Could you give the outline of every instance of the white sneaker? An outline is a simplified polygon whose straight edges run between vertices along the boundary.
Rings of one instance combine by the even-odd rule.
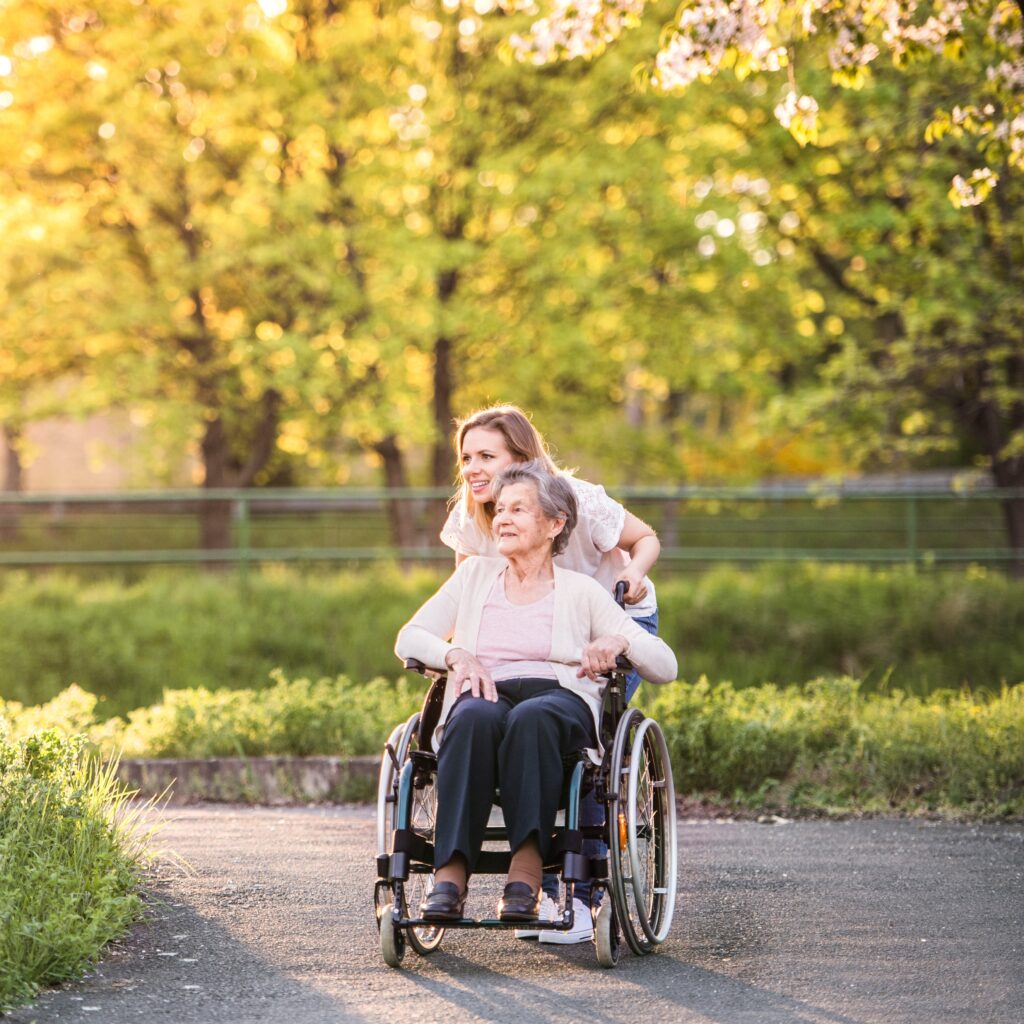
[[[560,944],[575,944],[585,942],[590,942],[593,938],[593,924],[590,908],[578,898],[574,898],[573,905],[574,922],[572,928],[567,931],[542,931],[539,936],[539,941],[543,943]]]
[[[559,916],[558,908],[555,903],[549,896],[545,895],[542,900],[538,914],[538,920],[546,922],[551,922],[557,920]],[[525,928],[515,930],[514,934],[516,939],[538,939],[542,933],[536,929]]]

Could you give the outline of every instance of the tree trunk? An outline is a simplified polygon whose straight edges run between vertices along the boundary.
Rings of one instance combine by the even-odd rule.
[[[452,399],[452,374],[451,365],[452,347],[450,338],[442,336],[436,340],[433,387],[433,414],[436,434],[433,447],[431,480],[433,485],[439,487],[449,485],[453,477],[453,458],[451,446],[451,433],[453,424]]]
[[[23,469],[20,458],[20,453],[17,446],[21,436],[20,428],[8,424],[3,427],[5,455],[4,460],[3,491],[19,493],[23,490]]]
[[[201,442],[201,449],[204,472],[203,488],[209,490],[225,488],[250,487],[271,456],[277,436],[281,396],[275,389],[267,389],[262,396],[260,417],[249,446],[248,456],[243,464],[232,464],[232,453],[222,417],[211,407],[212,414]],[[232,505],[231,501],[212,500],[204,501],[200,510],[200,542],[203,550],[222,550],[232,547]],[[212,560],[206,564],[209,569],[227,567],[228,561]]]
[[[679,426],[685,403],[686,394],[678,389],[670,389],[662,413],[662,421],[673,449],[681,443]],[[679,547],[678,501],[669,498],[664,504],[659,533],[662,545],[666,548]],[[667,486],[682,486],[685,482],[681,469],[672,480],[662,481]]]
[[[1024,579],[1024,495],[1018,495],[1002,499],[1001,505],[1007,532],[1007,538],[1011,554],[1009,565],[1010,575],[1017,579]],[[993,476],[997,487],[1024,491],[1024,458],[1018,457],[998,462],[993,468]]]
[[[435,429],[432,462],[432,484],[438,487],[449,485],[453,477],[453,459],[450,446],[453,421],[452,402],[453,384],[452,361],[452,339],[442,330],[436,338],[433,383],[433,413]],[[459,279],[458,270],[446,269],[437,274],[437,299],[442,312],[457,289]],[[457,220],[446,233],[447,237],[461,237],[461,220]]]
[[[388,499],[388,511],[393,543],[400,549],[414,548],[417,544],[417,539],[413,504],[407,499],[393,497]],[[405,488],[409,485],[403,452],[399,447],[394,434],[390,434],[373,447],[382,459],[386,484],[389,489]],[[402,565],[408,564],[403,558]]]
[[[208,490],[220,489],[229,486],[228,473],[229,447],[222,419],[218,415],[209,421],[201,443],[201,449],[204,472],[203,489]],[[211,500],[202,502],[199,519],[201,548],[209,551],[229,548],[231,544],[231,504],[226,501]],[[225,568],[228,562],[212,560],[204,564],[211,569]]]
[[[19,493],[23,490],[23,470],[17,445],[21,434],[20,428],[8,424],[3,427],[4,451],[3,458],[4,464],[2,488],[4,492]],[[20,506],[12,505],[0,508],[0,541],[14,541],[18,537],[20,522]]]

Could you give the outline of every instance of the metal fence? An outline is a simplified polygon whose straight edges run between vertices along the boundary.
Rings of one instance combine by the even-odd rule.
[[[56,494],[0,494],[0,565],[25,567],[190,564],[252,565],[262,563],[362,563],[379,560],[427,563],[450,560],[451,552],[436,538],[451,493],[445,489],[265,489]],[[1005,566],[1020,556],[1008,547],[1002,505],[1008,498],[1024,499],[1024,491],[884,489],[849,484],[783,485],[742,488],[621,488],[610,492],[658,530],[663,545],[659,573],[723,561],[744,563],[808,560],[885,564]],[[224,548],[203,548],[199,521],[215,505],[231,518]],[[403,503],[417,543],[403,547],[393,545],[391,522],[397,503]]]

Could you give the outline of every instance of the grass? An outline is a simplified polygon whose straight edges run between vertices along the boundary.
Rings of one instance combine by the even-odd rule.
[[[36,732],[13,742],[4,738],[0,719],[0,985],[0,1012],[30,1000],[40,988],[77,976],[96,959],[102,947],[122,934],[140,915],[142,908],[138,890],[143,853],[133,814],[126,807],[128,795],[116,779],[114,762],[104,765],[86,752],[81,737],[68,737],[55,730]]]
[[[0,696],[28,705],[45,703],[74,682],[100,697],[99,713],[107,717],[159,702],[164,689],[260,688],[278,667],[289,677],[395,678],[401,668],[392,651],[396,631],[442,579],[435,570],[402,571],[383,565],[359,572],[310,574],[270,569],[252,575],[246,587],[234,575],[152,572],[134,582],[83,582],[67,576],[8,574],[0,586]],[[1024,583],[978,569],[967,573],[933,573],[805,564],[763,566],[750,572],[722,566],[696,576],[658,580],[662,635],[679,654],[682,671],[690,678],[730,679],[739,688],[772,681],[783,684],[824,676],[849,675],[862,679],[864,690],[887,684],[918,695],[941,688],[998,688],[1002,682],[1024,679]]]

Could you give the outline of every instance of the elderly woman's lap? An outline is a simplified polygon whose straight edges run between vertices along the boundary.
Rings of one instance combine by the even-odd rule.
[[[535,833],[543,852],[547,845],[562,786],[562,757],[594,744],[592,714],[582,699],[552,682],[549,686],[513,681],[498,684],[499,700],[493,702],[463,694],[448,717],[438,757],[438,827],[436,863],[441,865],[457,851],[466,856],[472,870],[495,791],[499,789],[512,850]]]

